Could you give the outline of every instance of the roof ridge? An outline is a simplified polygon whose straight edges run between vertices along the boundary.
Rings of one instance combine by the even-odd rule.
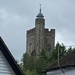
[[[59,59],[59,64],[60,66],[71,65],[75,65],[74,61],[75,63],[75,60],[72,59],[75,57],[75,53],[74,55],[75,51],[74,49],[73,51],[65,55]],[[48,68],[58,67],[58,60],[56,60],[56,61],[48,66]],[[70,59],[72,60],[68,62],[67,60],[71,60]]]
[[[22,71],[17,63],[15,59],[8,48],[5,43],[1,37],[0,35],[0,49],[3,54],[12,68],[17,75],[24,75]]]

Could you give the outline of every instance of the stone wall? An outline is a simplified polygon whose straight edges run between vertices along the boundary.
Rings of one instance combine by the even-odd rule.
[[[26,52],[30,55],[33,51],[34,49],[35,51],[35,29],[35,28],[28,31],[27,32],[27,37],[26,42],[27,40],[26,45]]]
[[[55,29],[51,29],[50,31],[47,29],[45,29],[45,48],[47,52],[51,52],[53,49],[55,45]]]

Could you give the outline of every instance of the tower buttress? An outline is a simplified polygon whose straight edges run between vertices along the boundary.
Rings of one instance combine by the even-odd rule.
[[[37,16],[36,15],[37,19],[36,17],[35,22],[36,35],[36,48],[37,46],[36,54],[40,54],[39,53],[44,47],[44,36],[45,24],[45,20],[43,14],[41,12],[41,8],[40,6],[40,10]]]

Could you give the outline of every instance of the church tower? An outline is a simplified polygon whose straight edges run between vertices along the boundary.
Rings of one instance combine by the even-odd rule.
[[[37,16],[36,15],[35,23],[36,35],[36,48],[37,46],[36,50],[37,52],[35,53],[39,54],[40,50],[44,49],[44,32],[45,24],[45,20],[43,14],[41,12],[41,8],[40,6],[40,10]]]
[[[30,55],[39,56],[39,52],[40,53],[42,49],[46,50],[47,53],[51,52],[54,48],[55,42],[55,29],[51,29],[50,32],[48,28],[45,28],[45,21],[44,16],[41,11],[41,6],[40,4],[40,9],[38,15],[36,16],[35,23],[35,27],[34,28],[27,31],[26,44],[26,53]]]

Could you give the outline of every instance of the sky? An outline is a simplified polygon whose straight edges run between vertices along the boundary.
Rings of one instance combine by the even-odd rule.
[[[75,0],[0,0],[0,35],[3,39],[10,51],[16,60],[20,61],[23,55],[26,51],[26,31],[35,27],[35,21],[36,17],[39,12],[39,8],[40,8],[39,4],[41,4],[42,13],[43,13],[45,21],[45,27],[51,29],[56,29],[55,40],[56,44],[58,40],[59,43],[63,43],[66,47],[67,46],[75,45],[75,34],[74,36],[75,30]]]

